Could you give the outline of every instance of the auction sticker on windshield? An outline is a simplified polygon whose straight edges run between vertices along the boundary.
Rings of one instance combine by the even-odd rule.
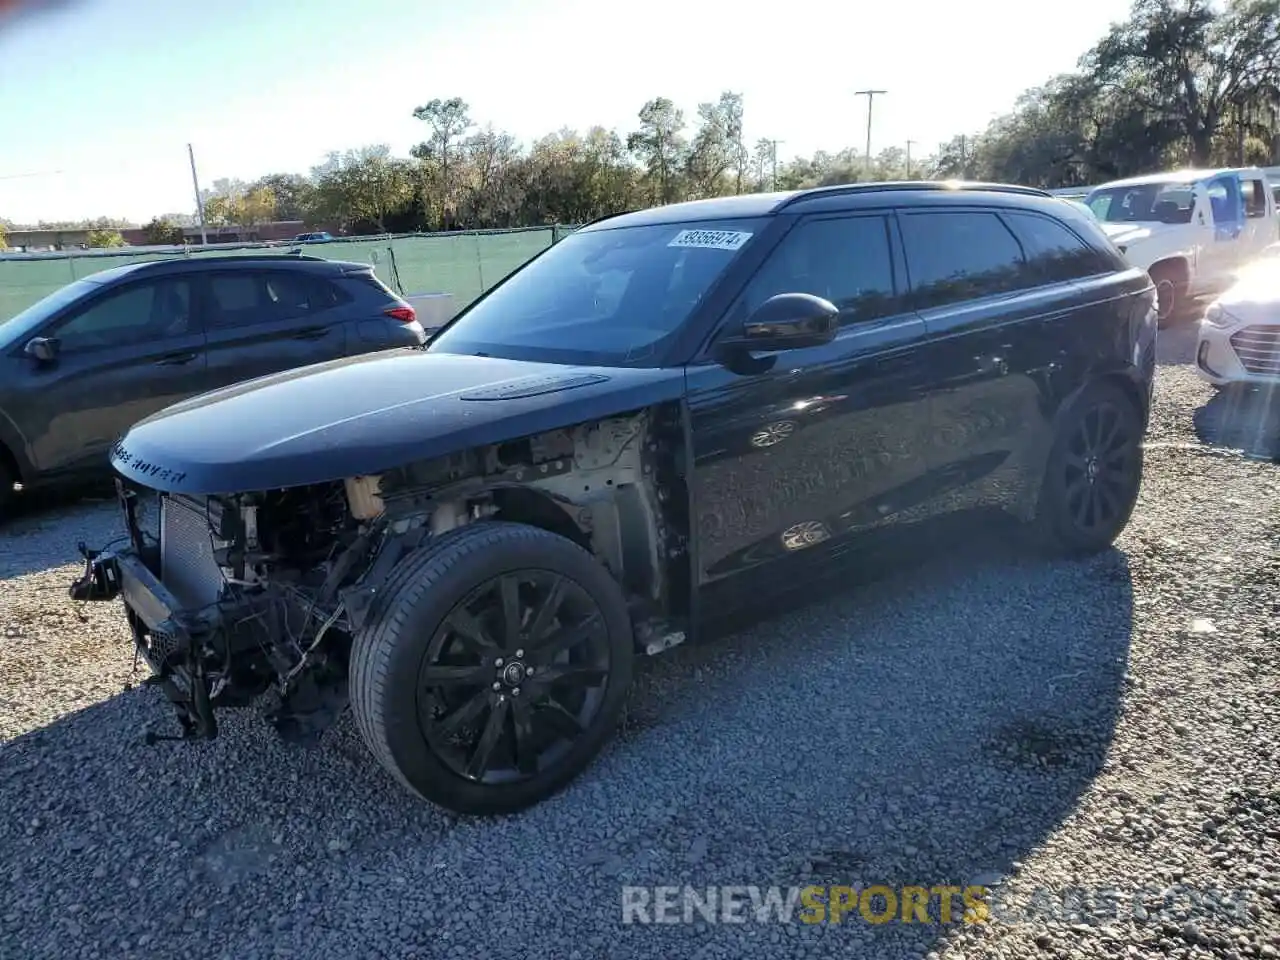
[[[740,248],[753,236],[751,232],[734,231],[702,230],[681,230],[668,244],[669,247],[704,248],[728,250],[732,251]]]

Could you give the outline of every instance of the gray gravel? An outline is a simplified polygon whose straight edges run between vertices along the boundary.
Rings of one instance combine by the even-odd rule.
[[[143,730],[172,723],[155,692],[123,689],[134,673],[116,607],[75,608],[64,596],[75,539],[108,540],[116,520],[106,504],[38,511],[0,532],[0,957],[695,957],[1280,957],[1280,668],[1275,660],[1280,483],[1277,465],[1230,448],[1243,435],[1255,457],[1272,457],[1256,401],[1216,400],[1186,365],[1187,335],[1166,334],[1143,500],[1117,551],[1086,562],[1036,566],[1013,553],[955,554],[766,622],[701,649],[677,650],[642,670],[627,730],[598,763],[563,795],[516,818],[462,822],[412,800],[371,762],[348,720],[310,753],[278,746],[251,714],[229,716],[213,744],[142,746]],[[1005,909],[991,925],[738,923],[622,925],[622,885],[964,884],[993,884]],[[1117,919],[1020,920],[1012,911],[1041,889],[1105,888],[1126,895]],[[1241,916],[1190,906],[1182,888],[1244,891]]]

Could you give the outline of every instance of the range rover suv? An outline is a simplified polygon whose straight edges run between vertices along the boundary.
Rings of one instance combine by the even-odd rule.
[[[120,597],[138,649],[176,709],[183,737],[213,737],[221,708],[255,703],[282,735],[311,738],[348,707],[373,756],[411,792],[461,813],[517,811],[560,790],[587,768],[617,728],[637,659],[698,638],[709,616],[830,575],[851,552],[867,557],[938,518],[1003,511],[1047,554],[1079,556],[1106,550],[1127,524],[1139,490],[1154,370],[1157,300],[1148,274],[1127,264],[1090,215],[1035,189],[979,184],[898,183],[852,185],[676,204],[605,218],[551,246],[461,312],[418,353],[340,360],[193,398],[135,424],[112,453],[129,545],[100,553],[81,546],[87,564],[71,595],[88,600]]]

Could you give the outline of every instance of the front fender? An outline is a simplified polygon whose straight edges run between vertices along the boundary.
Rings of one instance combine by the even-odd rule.
[[[1125,256],[1133,264],[1149,271],[1157,264],[1180,259],[1186,263],[1189,275],[1194,273],[1198,261],[1199,245],[1191,244],[1140,243],[1126,250]]]
[[[0,443],[12,456],[18,468],[19,480],[24,483],[32,482],[37,471],[30,454],[30,446],[18,426],[5,411],[0,410]]]

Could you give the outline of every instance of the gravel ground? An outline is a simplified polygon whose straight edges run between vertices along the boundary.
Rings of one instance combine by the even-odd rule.
[[[632,957],[1280,957],[1280,669],[1276,664],[1277,562],[1280,433],[1257,404],[1215,397],[1187,366],[1188,336],[1166,334],[1142,501],[1117,550],[1086,562],[1034,566],[1011,552],[958,553],[645,665],[626,732],[566,793],[518,817],[482,822],[455,820],[412,800],[372,763],[347,720],[313,752],[278,746],[250,714],[229,716],[213,744],[143,746],[142,731],[172,724],[156,692],[125,687],[135,677],[116,606],[75,607],[65,598],[74,541],[103,542],[115,534],[114,508],[101,503],[37,510],[0,532],[0,957]],[[622,924],[622,885],[976,884],[991,885],[1000,908],[991,924],[866,923],[856,912],[842,923],[732,923]],[[1124,896],[1114,918],[1070,914],[1070,890],[1107,888]],[[1188,891],[1227,891],[1226,905],[1196,904]]]

